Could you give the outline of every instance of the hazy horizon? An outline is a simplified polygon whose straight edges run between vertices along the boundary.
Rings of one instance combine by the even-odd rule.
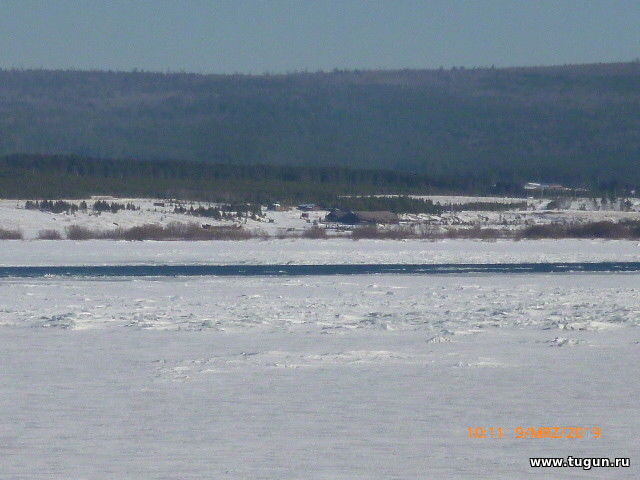
[[[182,72],[210,74],[280,74],[305,71],[415,69],[539,66],[623,62],[636,60],[640,54],[640,5],[629,0],[576,2],[545,0],[534,2],[499,0],[476,2],[435,0],[428,2],[405,0],[390,2],[364,2],[351,0],[311,2],[242,0],[213,2],[194,0],[185,4],[162,0],[154,2],[128,0],[79,2],[68,0],[49,2],[38,0],[1,0],[0,10],[0,68],[71,70]]]

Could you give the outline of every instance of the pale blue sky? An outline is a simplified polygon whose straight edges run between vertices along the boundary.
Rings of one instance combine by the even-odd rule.
[[[458,66],[506,66],[625,61],[640,57],[640,0],[467,0],[393,0],[381,1],[323,0],[232,0],[228,1],[178,0],[0,0],[0,68],[63,68],[208,72],[221,73],[241,72],[248,73],[329,70],[336,68],[430,68]]]

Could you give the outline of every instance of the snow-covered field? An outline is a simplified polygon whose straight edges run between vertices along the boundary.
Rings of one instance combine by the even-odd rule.
[[[328,211],[302,212],[294,208],[282,211],[268,211],[263,207],[262,217],[227,220],[218,220],[175,212],[175,204],[166,200],[154,199],[94,197],[86,200],[89,207],[86,211],[79,211],[72,213],[55,213],[25,208],[25,200],[0,200],[0,229],[19,230],[26,239],[36,239],[40,231],[55,230],[65,239],[68,226],[76,225],[97,231],[119,228],[124,229],[145,224],[166,225],[173,222],[217,226],[239,225],[250,231],[271,236],[299,234],[315,225],[328,229],[330,235],[346,235],[351,226],[328,224],[323,223]],[[491,197],[428,196],[423,198],[445,205],[454,204],[459,205],[473,202],[488,203],[508,203],[527,202],[527,208],[507,211],[445,211],[441,215],[423,214],[400,214],[402,227],[411,227],[418,231],[433,228],[442,230],[451,227],[489,227],[506,230],[518,229],[530,225],[556,223],[584,223],[600,221],[640,220],[640,198],[620,199],[615,202],[604,204],[599,200],[581,198],[553,200],[559,208],[548,209],[551,199],[522,199]],[[138,210],[121,210],[116,213],[93,211],[92,206],[97,199],[124,204],[132,203]],[[195,202],[179,204],[183,207],[208,207],[217,204]],[[70,200],[77,206],[81,200]],[[387,226],[384,228],[397,228],[397,226]]]
[[[240,225],[250,230],[261,231],[271,235],[287,232],[300,232],[312,225],[314,220],[318,221],[326,216],[326,211],[308,212],[309,218],[302,218],[300,211],[294,209],[285,211],[269,211],[264,218],[256,220],[249,219],[217,221],[211,218],[174,213],[174,205],[165,200],[100,197],[85,200],[90,206],[100,198],[109,203],[114,202],[125,204],[132,203],[140,210],[121,210],[116,213],[106,212],[97,213],[90,209],[86,212],[79,211],[72,214],[62,213],[56,214],[44,211],[24,209],[25,202],[20,200],[0,200],[0,228],[21,230],[25,239],[35,239],[41,230],[56,230],[64,237],[66,228],[72,225],[77,225],[96,230],[109,230],[117,227],[126,228],[146,224],[166,225],[172,222],[206,224],[217,226]],[[201,205],[206,207],[213,204],[195,202],[186,206],[194,205],[196,208]],[[79,204],[81,200],[68,200],[75,205]],[[153,205],[162,203],[162,206]]]
[[[490,275],[302,277],[71,279],[0,279],[0,477],[15,479],[218,479],[388,479],[639,478],[637,399],[640,393],[639,274]],[[530,456],[632,457],[632,468],[585,471],[577,469],[530,469]],[[516,439],[515,427],[601,427],[601,439]],[[504,427],[504,439],[468,439],[468,427]]]

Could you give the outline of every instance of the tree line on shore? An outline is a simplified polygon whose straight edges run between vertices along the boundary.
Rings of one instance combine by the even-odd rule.
[[[456,194],[463,195],[508,195],[514,197],[526,197],[522,183],[514,182],[489,183],[474,175],[441,176],[426,174],[412,174],[389,170],[355,169],[340,167],[308,167],[253,165],[222,165],[183,161],[159,161],[98,159],[69,155],[23,155],[0,156],[0,198],[37,198],[60,199],[87,198],[93,195],[109,195],[119,197],[170,198],[229,203],[260,203],[264,205],[273,202],[296,204],[300,202],[310,202],[347,209],[346,202],[358,203],[365,200],[346,200],[345,197],[368,196],[385,194],[416,195]],[[615,182],[608,184],[594,185],[590,195],[627,196],[631,192],[621,184]],[[431,213],[433,208],[423,203],[402,200],[410,210],[419,209],[415,213]],[[366,200],[372,204],[379,200]],[[449,210],[459,208],[452,205]]]
[[[25,208],[29,210],[39,210],[57,214],[61,213],[72,214],[81,211],[86,212],[90,209],[86,201],[81,201],[79,204],[62,200],[34,200],[36,201],[28,200],[25,203]],[[95,212],[106,212],[117,213],[121,210],[132,210],[130,211],[141,210],[139,207],[130,202],[126,203],[110,202],[99,200],[93,203],[91,210]]]

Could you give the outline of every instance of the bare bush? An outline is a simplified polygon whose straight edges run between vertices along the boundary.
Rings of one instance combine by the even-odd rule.
[[[69,240],[88,240],[92,239],[101,238],[99,234],[102,232],[96,230],[92,230],[88,228],[77,225],[71,225],[65,228],[66,235]]]
[[[380,229],[375,226],[364,226],[353,230],[351,238],[355,240],[362,239],[385,239],[389,240],[420,239],[434,240],[441,239],[470,239],[493,240],[499,238],[508,238],[510,232],[497,229],[476,227],[470,228],[452,228],[442,231],[431,229],[424,229],[418,232],[406,227],[394,229],[388,229],[384,230]]]
[[[570,225],[566,231],[568,237],[575,238],[599,238],[616,239],[631,238],[631,233],[628,227],[620,223],[602,221],[585,224]]]
[[[47,229],[43,230],[40,230],[37,235],[37,239],[44,240],[59,240],[63,239],[59,231],[52,229]]]
[[[23,239],[23,235],[22,231],[18,230],[12,230],[8,229],[0,228],[0,240],[19,240]]]
[[[327,234],[326,229],[316,226],[314,226],[308,229],[307,229],[302,233],[301,237],[308,239],[327,239]]]
[[[238,226],[229,226],[204,228],[194,223],[185,223],[173,222],[166,225],[145,224],[128,228],[119,228],[107,230],[94,230],[75,225],[66,228],[67,238],[74,240],[103,239],[136,241],[149,240],[246,240],[254,237],[253,233]]]
[[[561,224],[536,225],[525,228],[517,233],[516,239],[538,239],[549,238],[553,239],[568,238],[599,239],[636,239],[640,238],[640,222],[636,221],[615,222],[607,221],[594,222],[581,224],[571,224],[567,225]]]
[[[509,231],[492,228],[473,227],[471,228],[451,228],[446,230],[441,236],[442,238],[453,239],[469,239],[492,240],[500,238],[507,238],[509,235]]]
[[[380,229],[376,226],[365,226],[354,229],[351,234],[351,238],[354,240],[365,239],[389,239],[396,240],[414,238],[419,238],[412,230],[407,228],[387,229]]]
[[[517,240],[528,239],[596,238],[607,239],[640,239],[640,221],[623,221],[619,222],[603,221],[579,224],[557,224],[535,225],[516,230],[505,228],[471,227],[450,227],[443,230],[425,229],[417,232],[407,227],[381,229],[374,225],[355,228],[350,235],[353,240],[366,239],[396,240],[411,239],[475,239],[482,240],[511,239]],[[173,222],[166,225],[145,224],[127,228],[118,228],[106,230],[97,230],[75,225],[66,228],[67,239],[76,240],[103,239],[136,241],[147,240],[244,240],[254,238],[265,239],[269,238],[288,239],[294,238],[323,239],[328,238],[326,229],[315,225],[301,233],[293,232],[279,232],[274,238],[261,231],[251,231],[239,226],[204,226],[194,223]],[[22,233],[18,231],[0,230],[0,239],[15,238],[22,238]],[[44,229],[37,236],[42,239],[59,239],[59,233]]]

